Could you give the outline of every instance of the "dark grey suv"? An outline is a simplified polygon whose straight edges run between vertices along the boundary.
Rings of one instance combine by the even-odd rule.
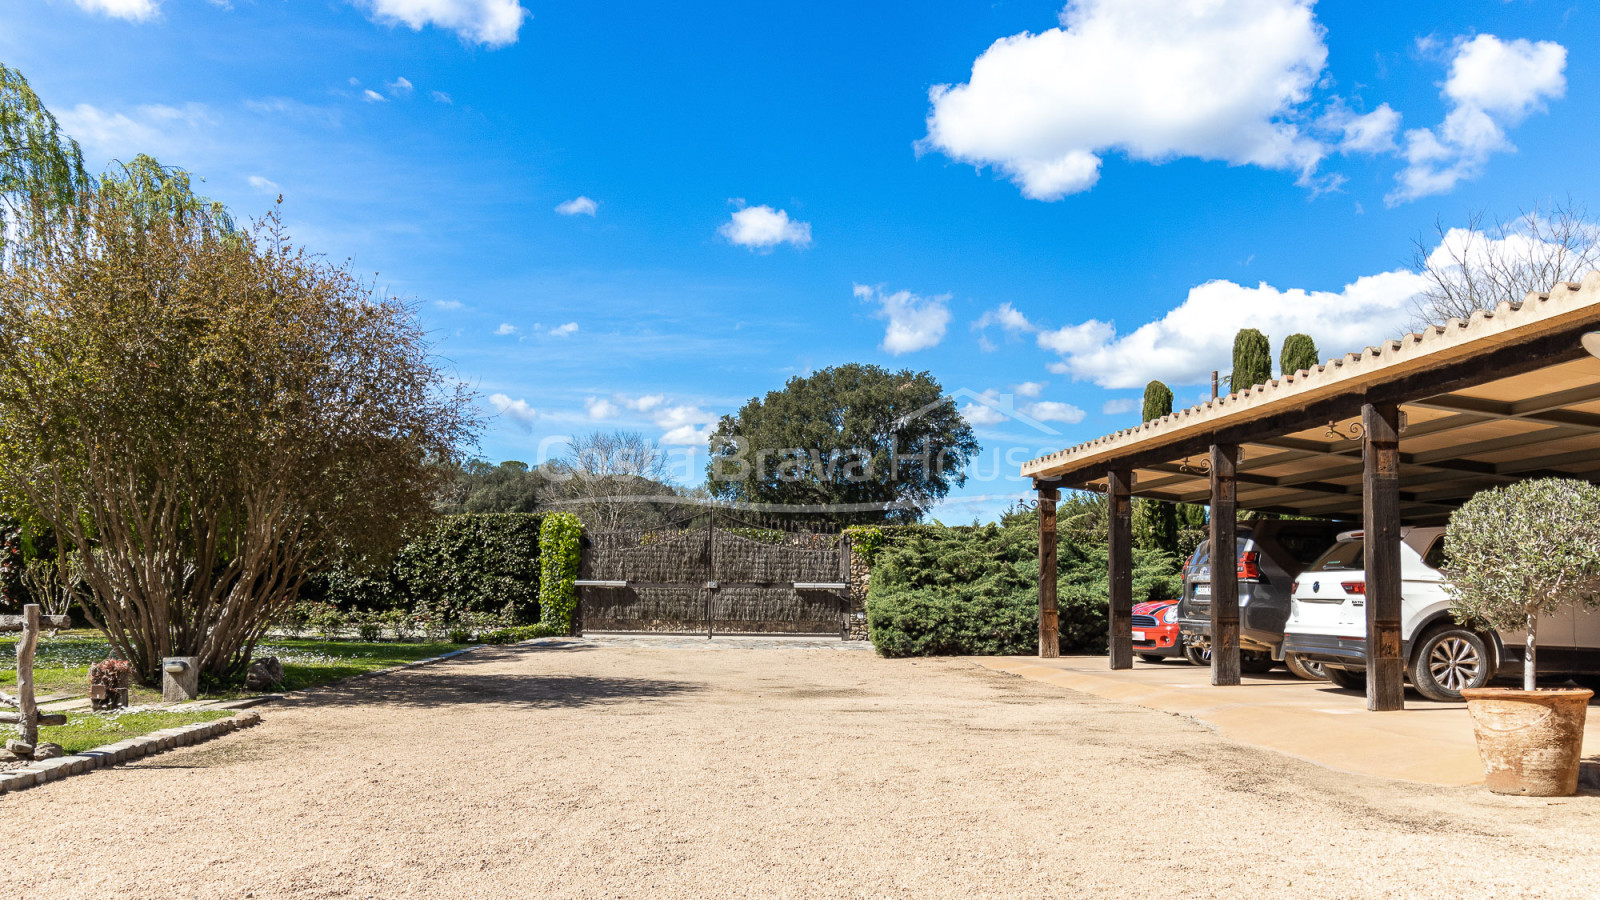
[[[1241,670],[1247,673],[1265,673],[1283,659],[1284,626],[1289,616],[1293,580],[1335,542],[1341,526],[1331,523],[1300,520],[1259,520],[1239,526],[1236,532],[1236,560],[1239,582]],[[1211,641],[1210,550],[1208,541],[1201,543],[1185,567],[1183,593],[1178,609],[1179,625],[1189,661],[1208,666]],[[1291,659],[1289,668],[1302,677],[1320,677],[1316,670]]]

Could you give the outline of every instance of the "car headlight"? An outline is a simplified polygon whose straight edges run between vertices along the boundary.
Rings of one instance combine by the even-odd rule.
[[[1162,615],[1162,621],[1169,624],[1177,622],[1178,618],[1178,609],[1176,604],[1167,608]]]

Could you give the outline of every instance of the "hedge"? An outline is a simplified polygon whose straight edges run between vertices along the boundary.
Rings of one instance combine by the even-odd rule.
[[[345,612],[403,612],[417,620],[447,623],[490,617],[506,625],[536,622],[540,617],[540,515],[519,513],[449,515],[435,520],[404,546],[387,569],[372,574],[338,568],[310,583],[302,593],[303,600],[328,602]]]
[[[867,603],[870,636],[877,650],[886,656],[1031,654],[1037,650],[1037,518],[1017,515],[1002,525],[959,527],[926,527],[922,533],[907,535],[881,552],[873,571]],[[1058,608],[1061,651],[1096,653],[1106,650],[1108,581],[1105,546],[1065,544],[1059,548]],[[1134,602],[1175,596],[1181,585],[1175,558],[1156,549],[1134,550]]]

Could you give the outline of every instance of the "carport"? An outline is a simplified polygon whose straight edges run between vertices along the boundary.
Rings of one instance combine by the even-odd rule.
[[[1557,476],[1600,481],[1600,360],[1585,349],[1584,335],[1600,330],[1600,271],[1522,300],[1416,333],[1036,459],[1021,468],[1038,491],[1040,516],[1040,657],[1057,657],[1055,504],[1062,488],[1105,492],[1109,499],[1110,667],[1131,669],[1132,561],[1131,497],[1210,504],[1210,545],[1233,547],[1239,509],[1346,520],[1363,530],[1367,576],[1367,709],[1403,709],[1403,661],[1401,649],[1400,541],[1403,524],[1443,524],[1451,510],[1482,489],[1527,478]],[[1237,572],[1229,565],[1212,569],[1212,685],[1240,684]]]

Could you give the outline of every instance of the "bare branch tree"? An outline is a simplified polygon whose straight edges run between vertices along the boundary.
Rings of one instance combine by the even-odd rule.
[[[669,461],[655,444],[637,431],[619,431],[609,432],[597,431],[574,437],[565,456],[549,464],[550,476],[558,502],[571,507],[590,530],[610,531],[629,526],[645,526],[656,524],[665,516],[667,506],[658,499],[675,497],[679,494],[670,484],[671,475]]]
[[[1511,220],[1486,225],[1485,213],[1473,213],[1464,228],[1446,228],[1436,221],[1434,239],[1415,241],[1414,268],[1428,278],[1429,286],[1416,300],[1414,328],[1442,323],[1454,318],[1468,318],[1475,311],[1492,309],[1504,300],[1519,304],[1528,292],[1547,291],[1560,282],[1580,280],[1583,275],[1600,267],[1600,225],[1589,220],[1585,210],[1568,202],[1543,208],[1537,205]]]

